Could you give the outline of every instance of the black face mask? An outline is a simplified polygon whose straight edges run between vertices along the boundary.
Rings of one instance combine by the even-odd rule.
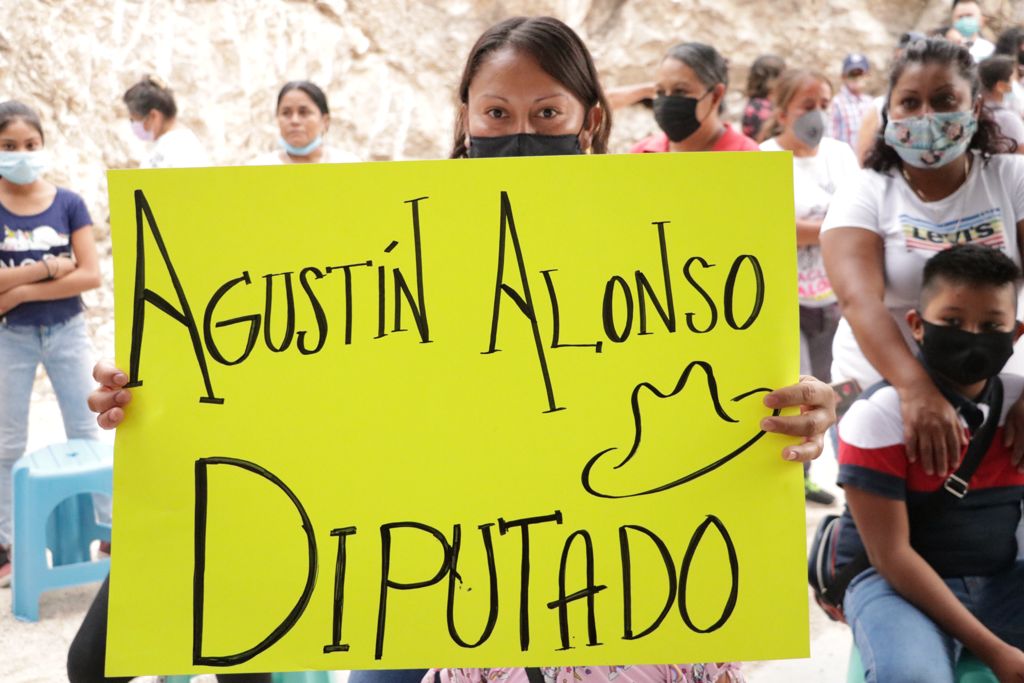
[[[938,325],[922,320],[925,335],[920,345],[923,358],[928,367],[958,385],[968,385],[985,380],[998,374],[1013,353],[1013,332],[972,333],[952,327]]]
[[[574,134],[560,135],[521,134],[490,137],[471,137],[467,156],[474,158],[574,155],[582,154],[578,136]]]
[[[655,121],[672,142],[681,142],[698,130],[701,124],[696,115],[697,104],[712,91],[708,90],[699,98],[674,95],[659,95],[654,99],[653,106]]]

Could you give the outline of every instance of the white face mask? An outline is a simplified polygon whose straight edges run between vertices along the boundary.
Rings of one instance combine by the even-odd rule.
[[[130,122],[132,131],[136,137],[145,142],[152,142],[155,138],[154,133],[145,129],[143,120],[134,120]]]
[[[19,185],[26,185],[35,181],[41,173],[48,169],[50,165],[49,155],[44,151],[21,152],[9,151],[2,151],[0,155],[0,176],[12,183]]]

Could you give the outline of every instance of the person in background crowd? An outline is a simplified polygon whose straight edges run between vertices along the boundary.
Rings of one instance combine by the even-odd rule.
[[[209,165],[209,159],[203,146],[192,131],[177,121],[178,110],[173,93],[161,79],[151,75],[145,77],[126,91],[122,98],[127,107],[133,133],[141,140],[154,143],[147,158],[141,162],[140,168],[162,168],[201,167]]]
[[[864,111],[872,103],[872,98],[865,93],[865,85],[870,66],[867,58],[861,53],[853,53],[846,56],[842,64],[842,86],[832,102],[832,136],[836,139],[852,146],[856,141]]]
[[[785,61],[780,57],[768,54],[759,56],[753,63],[748,74],[746,90],[747,102],[742,116],[741,129],[744,135],[755,140],[760,139],[764,124],[772,116],[772,91],[776,80],[786,68]]]
[[[278,141],[281,150],[262,154],[253,160],[250,165],[273,165],[297,163],[342,163],[359,161],[358,157],[325,145],[324,137],[329,130],[330,116],[326,95],[319,87],[308,81],[292,81],[285,84],[279,92],[275,109],[280,135]]]
[[[1004,30],[1000,35],[995,45],[995,54],[1009,56],[1016,62],[1016,77],[1012,82],[1013,87],[1011,101],[1007,103],[1008,107],[1024,117],[1024,86],[1021,81],[1024,77],[1024,27],[1016,26]]]
[[[51,161],[44,149],[44,133],[38,113],[23,103],[9,100],[0,104],[0,225],[4,226],[0,249],[0,585],[8,585],[11,579],[10,549],[12,541],[12,468],[26,448],[31,395],[38,365],[42,362],[57,397],[67,439],[95,439],[98,433],[86,402],[90,387],[91,342],[88,338],[80,293],[101,286],[100,271],[89,212],[80,196],[41,178]]]
[[[976,467],[970,474],[963,470],[959,497],[943,489],[957,490],[957,480],[946,481],[907,461],[899,391],[885,384],[857,399],[840,424],[839,481],[847,494],[848,508],[841,519],[834,560],[837,567],[857,571],[844,594],[843,608],[863,661],[866,683],[919,681],[953,683],[958,657],[966,649],[987,664],[1002,683],[1024,681],[1024,563],[1018,560],[1015,533],[1020,522],[1024,480],[1001,436],[1008,410],[1021,396],[1024,378],[999,372],[1024,328],[1015,318],[1020,268],[1001,251],[976,244],[961,244],[940,252],[925,265],[919,300],[906,318],[929,372],[974,441],[962,467]]]
[[[828,112],[833,93],[830,81],[823,74],[801,69],[793,69],[785,71],[777,82],[774,93],[774,115],[766,130],[774,135],[759,146],[764,151],[791,151],[793,156],[794,193],[798,255],[798,287],[800,306],[800,331],[801,373],[813,375],[829,382],[832,359],[832,342],[840,316],[836,299],[824,269],[819,242],[819,234],[823,219],[837,188],[854,180],[860,168],[849,144],[825,136]],[[833,504],[834,496],[810,481],[808,462],[805,468],[805,497],[810,503]]]
[[[862,164],[874,146],[882,124],[882,114],[886,96],[878,96],[871,101],[870,105],[863,109],[861,122],[854,146],[854,150],[858,159]],[[927,39],[924,34],[917,32],[907,32],[902,34],[894,51],[894,60],[898,61],[909,45]]]
[[[757,151],[757,144],[750,138],[735,130],[720,118],[728,85],[728,64],[713,46],[700,43],[690,42],[679,44],[670,49],[658,67],[656,75],[656,95],[653,108],[656,122],[663,132],[647,137],[632,147],[631,152]]]
[[[991,112],[1003,135],[1015,143],[1014,149],[1005,149],[1007,153],[1024,153],[1024,122],[1018,114],[1008,106],[1012,96],[1012,83],[1016,81],[1016,59],[1003,55],[997,55],[983,60],[978,66],[979,79],[982,85],[982,92],[985,104]]]
[[[916,347],[906,320],[906,312],[919,301],[923,267],[936,252],[957,243],[972,242],[999,248],[1020,265],[1024,215],[1024,157],[999,153],[1006,142],[981,100],[976,67],[967,49],[938,38],[912,43],[890,72],[886,124],[856,181],[840,188],[831,204],[822,227],[821,245],[827,273],[843,311],[833,347],[832,381],[853,380],[866,389],[884,378],[898,391],[911,463],[920,460],[926,472],[945,474],[959,458],[965,437],[957,416],[913,352]],[[1024,407],[1012,408],[1006,438],[1013,446],[1017,463],[1024,454]]]
[[[996,46],[981,36],[980,32],[984,25],[985,20],[977,0],[953,0],[952,7],[952,27],[962,36],[964,41],[963,45],[968,48],[974,60],[978,62],[992,55]]]

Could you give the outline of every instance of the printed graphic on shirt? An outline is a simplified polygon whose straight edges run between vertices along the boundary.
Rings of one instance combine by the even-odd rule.
[[[16,230],[4,225],[4,238],[0,250],[5,251],[48,251],[54,247],[67,246],[69,242],[69,236],[60,233],[51,226],[40,226],[30,230]]]
[[[798,292],[800,301],[810,303],[822,303],[829,302],[835,297],[825,270],[820,248],[810,247],[800,247],[797,252],[798,260]]]
[[[974,243],[1002,249],[1006,244],[1004,225],[1001,207],[994,208],[957,220],[952,220],[939,224],[904,214],[900,215],[899,220],[905,239],[908,250],[942,251],[956,244]]]

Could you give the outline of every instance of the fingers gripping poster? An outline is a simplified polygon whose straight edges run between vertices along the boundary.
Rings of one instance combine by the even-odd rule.
[[[135,397],[116,439],[114,553],[107,673],[121,675],[380,668],[660,664],[806,656],[808,648],[801,466],[781,460],[787,438],[761,432],[765,392],[798,380],[796,278],[790,157],[765,153],[538,158],[114,172],[109,174],[115,262],[117,361],[130,375]]]

